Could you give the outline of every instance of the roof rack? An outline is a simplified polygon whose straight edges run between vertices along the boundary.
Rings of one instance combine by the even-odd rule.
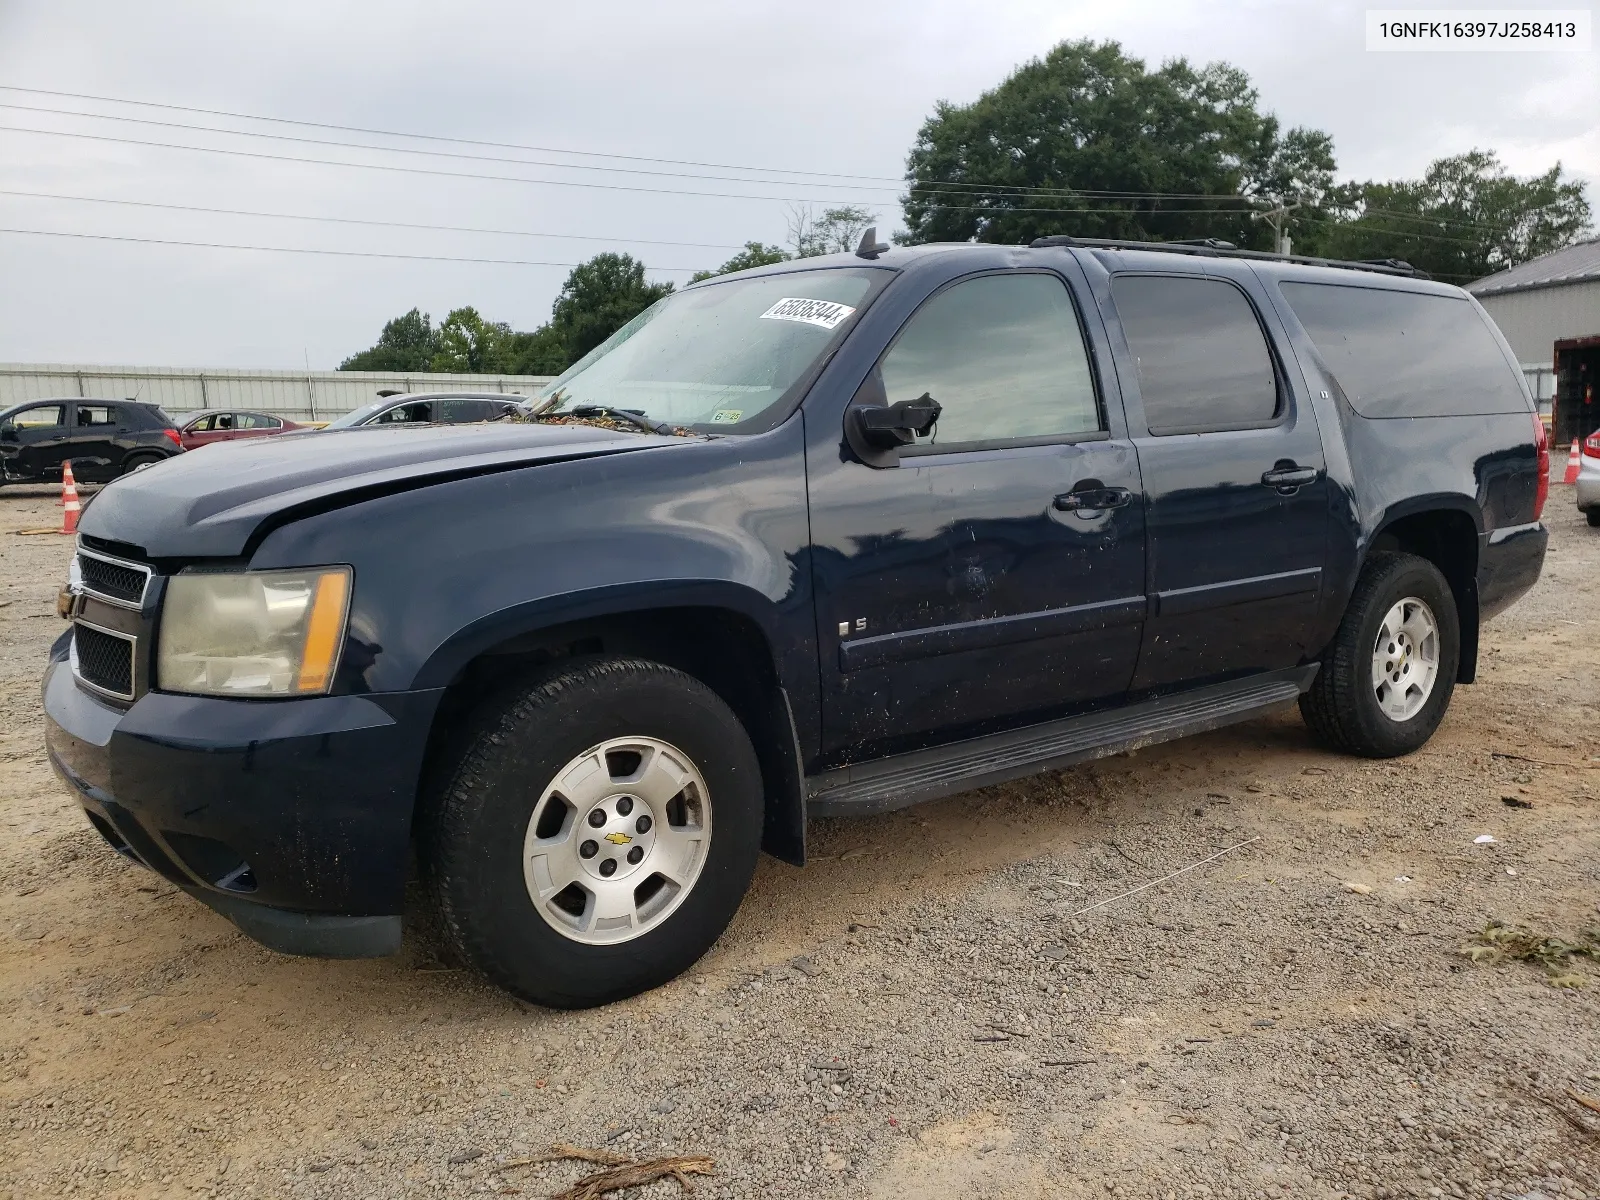
[[[1099,249],[1154,251],[1200,256],[1254,259],[1363,271],[1421,279],[1432,278],[1424,272],[1399,259],[1349,261],[1239,249],[1230,243],[1212,238],[1164,242],[1073,237],[1069,235],[1051,235],[1034,239],[1029,244],[1031,248],[1060,247],[1077,247]]]

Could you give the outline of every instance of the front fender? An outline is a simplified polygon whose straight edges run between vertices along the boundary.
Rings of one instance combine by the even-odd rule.
[[[754,437],[680,443],[669,448],[548,463],[395,492],[288,522],[265,536],[250,562],[257,569],[347,562],[355,571],[349,626],[335,688],[356,693],[415,690],[423,678],[447,683],[476,653],[546,625],[669,604],[730,608],[762,628],[807,745],[817,718],[817,668],[809,566],[802,423],[799,415],[772,431]]]

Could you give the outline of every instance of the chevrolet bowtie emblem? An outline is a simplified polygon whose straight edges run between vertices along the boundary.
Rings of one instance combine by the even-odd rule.
[[[619,832],[613,832],[605,835],[604,840],[618,846],[630,843],[632,839],[629,835]]]

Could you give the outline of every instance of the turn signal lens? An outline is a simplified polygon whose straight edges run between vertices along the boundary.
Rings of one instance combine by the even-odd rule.
[[[296,689],[303,693],[318,693],[326,691],[332,675],[344,629],[347,607],[349,575],[343,572],[329,572],[318,577],[307,630],[304,651]]]

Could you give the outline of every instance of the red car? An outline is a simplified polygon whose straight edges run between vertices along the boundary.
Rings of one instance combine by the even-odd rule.
[[[183,449],[190,450],[215,442],[276,434],[306,428],[300,424],[266,413],[243,411],[211,411],[195,415],[181,426],[180,432]]]

